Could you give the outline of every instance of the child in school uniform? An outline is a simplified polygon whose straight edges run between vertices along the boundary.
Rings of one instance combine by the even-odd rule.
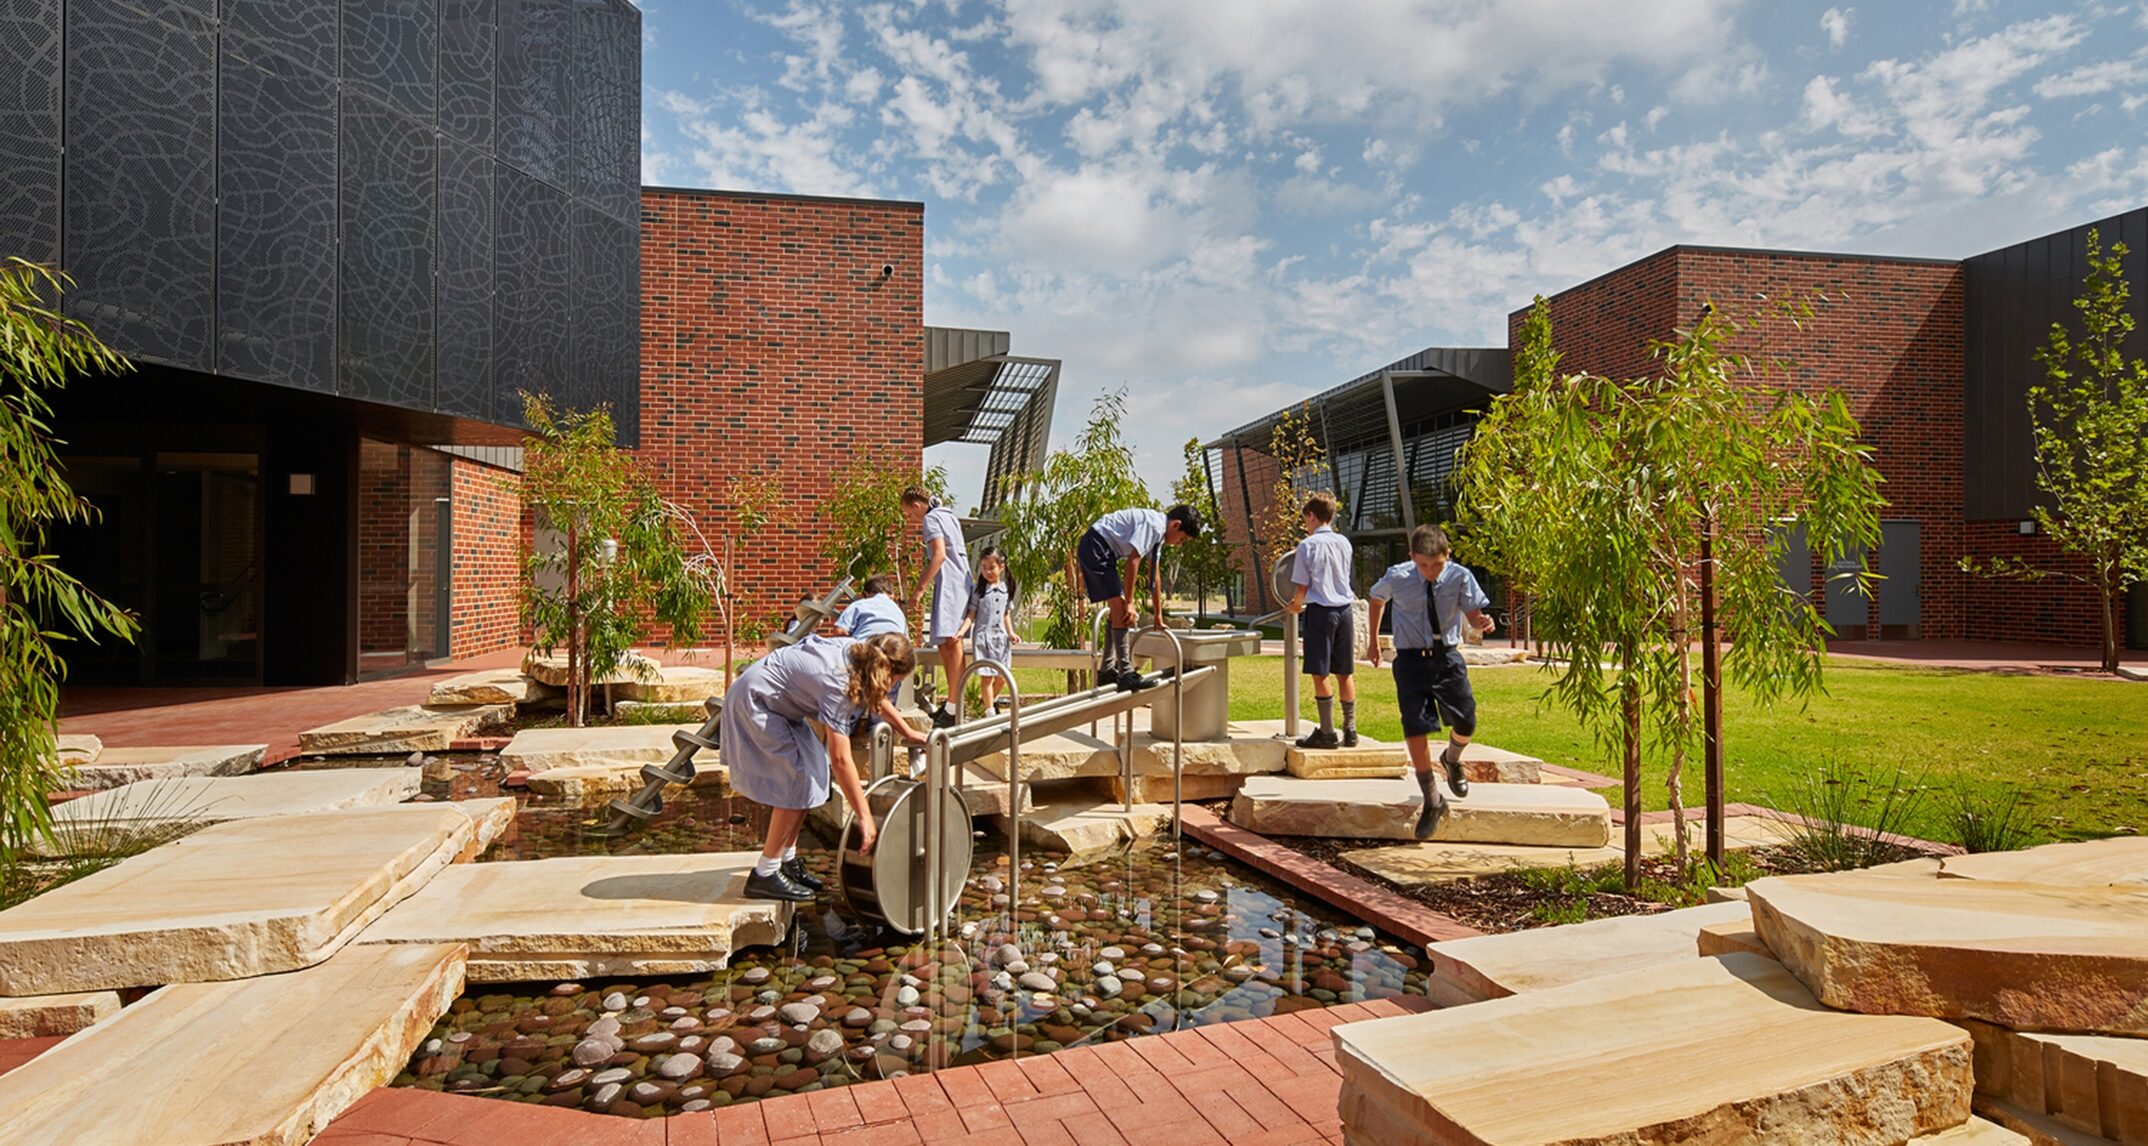
[[[751,664],[738,677],[723,699],[722,752],[730,786],[741,796],[772,809],[763,851],[744,888],[748,898],[801,902],[813,899],[822,886],[797,857],[796,844],[806,811],[828,800],[832,778],[859,819],[862,851],[870,851],[877,831],[864,796],[850,736],[868,714],[883,709],[891,689],[915,667],[914,649],[902,634],[883,634],[861,640],[810,635]],[[914,744],[924,737],[899,721],[895,723]]]
[[[1297,546],[1292,580],[1298,588],[1285,610],[1302,616],[1303,671],[1312,677],[1320,727],[1296,741],[1296,746],[1313,750],[1357,745],[1353,595],[1349,584],[1354,552],[1349,541],[1331,527],[1338,505],[1330,494],[1315,494],[1303,506],[1302,521],[1309,534]],[[1334,705],[1339,690],[1343,711],[1342,733],[1338,740],[1334,720]]]
[[[1451,559],[1450,541],[1438,526],[1420,525],[1409,534],[1410,560],[1390,567],[1368,591],[1372,635],[1366,658],[1376,667],[1380,660],[1378,629],[1384,606],[1393,607],[1394,674],[1407,748],[1425,800],[1414,829],[1417,839],[1430,839],[1447,810],[1433,773],[1428,737],[1440,730],[1443,716],[1451,732],[1439,759],[1454,797],[1465,798],[1469,789],[1461,757],[1477,726],[1474,699],[1462,650],[1465,623],[1487,633],[1494,627],[1487,597],[1469,570]]]
[[[850,603],[833,623],[837,634],[861,639],[885,633],[908,635],[907,619],[900,605],[891,596],[894,585],[892,578],[883,574],[869,577],[863,585],[863,592]]]
[[[922,596],[929,585],[932,603],[925,625],[925,643],[936,647],[950,692],[961,676],[964,659],[960,632],[969,601],[971,579],[960,520],[952,510],[938,504],[931,493],[920,486],[910,486],[901,496],[901,508],[910,523],[919,527],[926,552],[913,612],[924,612]],[[943,698],[932,719],[936,727],[951,727],[957,719],[948,706],[949,699],[959,706],[961,697]]]
[[[1076,557],[1089,603],[1109,603],[1109,649],[1100,680],[1115,683],[1120,691],[1137,691],[1153,685],[1132,667],[1128,638],[1137,616],[1129,601],[1129,587],[1139,584],[1142,562],[1149,563],[1152,614],[1161,624],[1162,608],[1160,565],[1161,546],[1175,546],[1200,535],[1205,525],[1198,511],[1181,503],[1162,513],[1145,507],[1110,512],[1092,524],[1078,543]],[[1119,562],[1126,562],[1123,579]]]
[[[972,602],[961,635],[970,637],[974,658],[1009,663],[1015,636],[1010,605],[1014,585],[1007,572],[1005,559],[998,547],[987,547],[979,554],[977,582],[973,588]],[[993,711],[1003,683],[996,673],[989,670],[981,674],[982,701],[987,712]]]

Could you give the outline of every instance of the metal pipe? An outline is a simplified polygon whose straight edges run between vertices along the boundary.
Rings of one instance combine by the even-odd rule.
[[[1183,640],[1172,630],[1159,623],[1151,627],[1169,640],[1174,650],[1173,687],[1174,718],[1173,725],[1173,769],[1174,791],[1173,820],[1175,843],[1182,842],[1183,715],[1183,691],[1185,671]],[[1131,796],[1130,785],[1127,794]]]
[[[1020,691],[1011,668],[1002,661],[971,660],[951,683],[951,695],[961,698],[971,677],[987,670],[998,672],[1008,685],[1010,704],[1005,720],[1004,735],[1008,737],[1010,933],[1016,931],[1020,899],[1019,850],[1022,818],[1020,796]],[[928,786],[927,797],[935,809],[943,801],[948,771],[953,771],[952,744],[966,726],[965,711],[958,701],[955,711],[956,724],[941,731],[942,767],[938,786]],[[928,880],[936,897],[943,875],[937,862],[927,866]],[[988,716],[979,722],[997,725],[997,718]],[[989,740],[996,740],[1000,731],[995,727]],[[950,905],[940,904],[937,909],[943,914]]]

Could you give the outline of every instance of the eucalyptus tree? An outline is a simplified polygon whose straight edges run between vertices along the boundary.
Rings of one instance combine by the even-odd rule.
[[[922,470],[914,455],[906,459],[890,451],[877,451],[854,445],[833,478],[830,492],[819,508],[831,527],[823,542],[822,555],[836,571],[861,583],[869,576],[886,573],[897,577],[899,598],[907,595],[907,586],[914,584],[923,561],[921,543],[906,535],[907,525],[899,504],[904,489],[919,484],[944,501],[948,497],[946,469],[940,465]]]
[[[1175,566],[1177,583],[1191,582],[1196,601],[1196,616],[1204,614],[1208,589],[1223,585],[1235,566],[1235,556],[1227,539],[1223,519],[1213,495],[1198,438],[1188,439],[1184,447],[1185,469],[1172,486],[1171,502],[1192,506],[1209,526],[1198,536],[1190,538],[1170,551],[1168,560]]]
[[[1038,471],[1006,477],[999,510],[1009,571],[1025,594],[1039,592],[1046,623],[1038,638],[1049,647],[1084,648],[1089,637],[1079,579],[1074,570],[1074,551],[1084,531],[1104,514],[1124,508],[1153,507],[1151,494],[1135,470],[1133,451],[1121,432],[1126,397],[1123,389],[1099,394],[1072,449],[1053,450]]]

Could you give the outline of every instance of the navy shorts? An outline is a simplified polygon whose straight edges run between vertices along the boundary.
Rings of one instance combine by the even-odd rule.
[[[1353,608],[1349,605],[1328,606],[1307,604],[1301,617],[1300,627],[1304,645],[1303,672],[1316,676],[1334,675],[1353,676],[1355,660],[1355,634]]]
[[[1433,649],[1405,649],[1394,652],[1393,669],[1405,737],[1427,736],[1440,730],[1443,718],[1457,735],[1472,736],[1476,728],[1475,702],[1463,655],[1459,649],[1443,646]]]
[[[1126,595],[1118,558],[1108,541],[1092,527],[1082,537],[1077,548],[1077,559],[1088,601],[1098,603]]]

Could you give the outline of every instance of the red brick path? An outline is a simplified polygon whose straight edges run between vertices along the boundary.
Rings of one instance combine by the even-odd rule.
[[[1341,1142],[1337,1103],[1340,1081],[1330,1029],[1337,1024],[1430,1009],[1424,999],[1367,1002],[1174,1033],[732,1106],[709,1112],[639,1122],[571,1110],[405,1089],[374,1091],[313,1140],[321,1146],[543,1146],[552,1142],[612,1146],[908,1146],[964,1143],[976,1146],[1194,1146],[1203,1142],[1258,1146]]]

